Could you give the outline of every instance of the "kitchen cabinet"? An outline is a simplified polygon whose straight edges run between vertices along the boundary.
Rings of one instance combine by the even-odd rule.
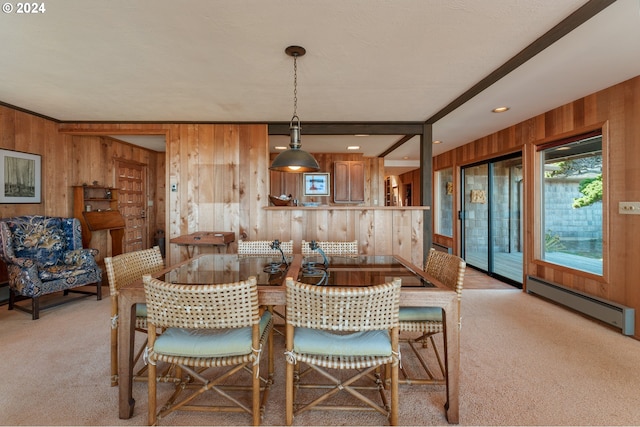
[[[365,201],[365,175],[364,171],[365,165],[363,161],[336,161],[334,164],[334,175],[333,179],[334,185],[334,203],[361,203]]]

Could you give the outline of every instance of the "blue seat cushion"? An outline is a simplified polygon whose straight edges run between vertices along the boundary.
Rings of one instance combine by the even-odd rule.
[[[390,337],[388,331],[370,331],[356,332],[348,334],[339,334],[326,331],[299,327],[295,329],[293,351],[302,354],[324,355],[347,356],[390,356],[392,353]]]
[[[252,327],[230,329],[203,329],[169,328],[156,339],[153,352],[166,355],[194,357],[224,357],[248,354],[252,352]],[[260,321],[261,335],[271,319],[271,313],[266,310]]]
[[[443,318],[442,315],[442,309],[439,307],[401,307],[399,311],[399,321],[437,321],[441,322]]]
[[[147,317],[147,307],[145,303],[138,303],[135,305],[136,313],[136,317]]]

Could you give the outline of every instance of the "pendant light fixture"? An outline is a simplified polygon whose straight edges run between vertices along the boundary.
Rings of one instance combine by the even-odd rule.
[[[319,164],[313,156],[307,152],[301,149],[301,140],[300,133],[301,129],[300,120],[297,114],[297,58],[304,55],[306,51],[303,47],[297,46],[290,46],[285,49],[286,54],[293,57],[294,61],[294,108],[293,115],[290,121],[290,134],[291,140],[289,146],[290,148],[278,154],[271,165],[269,170],[294,173],[309,172],[315,172],[320,170]]]

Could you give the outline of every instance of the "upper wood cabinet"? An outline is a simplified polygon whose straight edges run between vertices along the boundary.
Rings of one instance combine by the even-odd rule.
[[[334,164],[334,202],[339,203],[360,203],[365,201],[365,176],[364,171],[365,165],[363,161],[336,161]]]

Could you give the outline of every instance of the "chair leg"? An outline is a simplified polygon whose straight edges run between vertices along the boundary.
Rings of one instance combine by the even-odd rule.
[[[398,363],[391,363],[391,396],[390,419],[390,425],[394,426],[399,424],[398,423],[399,392],[398,382],[399,380],[399,370]]]
[[[252,373],[252,404],[253,426],[260,426],[261,415],[260,406],[261,406],[260,393],[260,388],[261,380],[259,376],[259,364],[253,366]]]
[[[446,373],[446,369],[433,336],[442,332],[426,333],[417,338],[409,338],[402,341],[407,344],[417,360],[418,364],[426,375],[426,379],[424,376],[418,377],[419,376],[410,377],[405,368],[400,366],[400,371],[402,375],[403,379],[398,382],[405,384],[438,385],[445,385]],[[435,356],[441,375],[440,377],[436,377],[430,368],[425,357],[424,351],[432,351]]]
[[[285,319],[285,315],[274,309],[275,306],[269,305],[271,306],[267,306],[267,309],[274,315],[284,320]],[[275,317],[274,318],[274,324],[273,328],[275,332],[282,336],[284,336],[284,332],[283,331],[276,328]],[[278,327],[283,326],[285,325],[278,324]]]
[[[9,297],[8,310],[12,310],[14,309],[15,299],[15,294],[13,290],[11,288],[9,291]]]
[[[147,380],[148,388],[148,425],[152,426],[156,424],[156,372],[156,367],[155,363],[149,363],[148,368],[148,382]]]
[[[286,362],[286,380],[285,389],[286,399],[285,422],[287,426],[292,425],[293,421],[294,390],[294,364]]]
[[[35,320],[39,319],[39,309],[40,311],[39,297],[32,297],[32,320]]]
[[[274,371],[275,365],[274,358],[273,345],[274,347],[273,340],[274,328],[273,326],[269,332],[267,346],[268,355],[267,356],[267,374],[265,378],[260,380],[264,382],[264,386],[261,387],[262,394],[260,406],[260,417],[262,421],[266,407],[266,406],[271,387],[273,384]]]
[[[97,300],[102,300],[102,284],[101,282],[97,282],[96,285],[96,290]]]
[[[111,331],[111,382],[112,387],[118,385],[118,353],[117,338],[118,328],[112,328]]]

